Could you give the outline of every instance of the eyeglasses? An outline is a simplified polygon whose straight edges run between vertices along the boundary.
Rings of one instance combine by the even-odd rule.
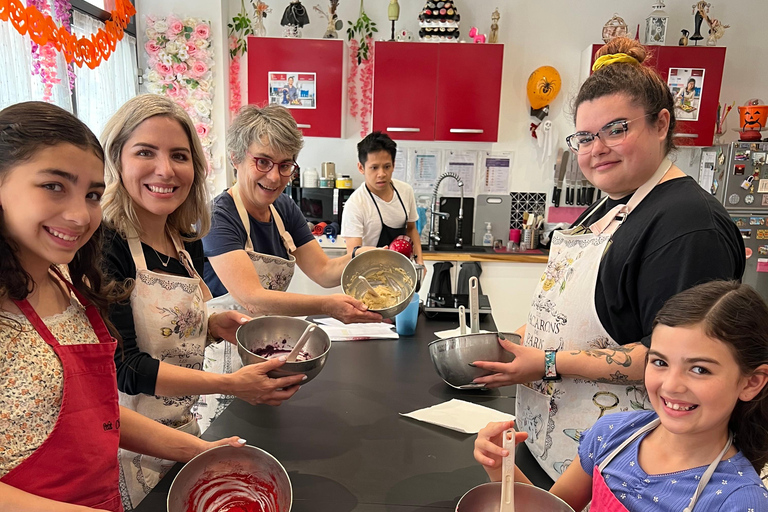
[[[572,151],[578,153],[586,153],[590,150],[595,139],[599,138],[604,145],[608,147],[616,146],[622,143],[626,138],[629,123],[646,117],[654,114],[648,114],[629,120],[619,120],[609,123],[603,127],[596,133],[585,131],[580,131],[566,137],[566,142]]]
[[[299,167],[297,163],[293,162],[277,162],[265,157],[258,157],[254,156],[249,152],[247,152],[248,156],[254,161],[257,170],[265,174],[269,172],[277,165],[279,174],[284,177],[291,177],[294,173],[299,171]]]

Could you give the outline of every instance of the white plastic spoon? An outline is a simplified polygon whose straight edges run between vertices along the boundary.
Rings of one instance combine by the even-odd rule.
[[[311,335],[318,326],[312,322],[305,330],[300,337],[287,357],[286,362],[294,362],[297,358]]]
[[[469,278],[469,293],[470,315],[470,323],[471,333],[475,334],[479,333],[479,323],[478,283],[478,279],[475,275]]]
[[[515,429],[508,429],[503,434],[503,446],[510,454],[502,459],[502,482],[500,508],[498,512],[514,512],[514,490],[515,456]]]
[[[379,298],[379,295],[365,277],[361,275],[362,276],[358,276],[358,280],[363,283],[367,291],[371,293],[371,295],[375,298]]]
[[[465,308],[462,304],[462,306],[459,306],[459,317],[460,335],[463,335],[462,336],[466,335],[466,323],[465,312]]]

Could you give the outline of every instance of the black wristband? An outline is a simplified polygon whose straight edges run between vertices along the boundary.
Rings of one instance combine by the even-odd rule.
[[[351,259],[355,257],[357,250],[361,248],[361,246],[355,246],[351,254]]]

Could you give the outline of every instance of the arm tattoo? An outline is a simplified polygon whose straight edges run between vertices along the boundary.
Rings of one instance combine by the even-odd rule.
[[[614,373],[609,375],[609,378],[599,378],[595,381],[602,383],[615,384],[629,384],[630,382],[628,376],[618,371]]]
[[[622,346],[608,349],[595,349],[575,351],[570,352],[571,355],[577,356],[580,354],[588,355],[599,359],[604,358],[607,364],[616,364],[626,368],[630,367],[632,364],[632,360],[630,353],[634,348],[634,346]]]

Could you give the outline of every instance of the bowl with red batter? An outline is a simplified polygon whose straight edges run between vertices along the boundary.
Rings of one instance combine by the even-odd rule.
[[[311,323],[299,318],[283,316],[263,316],[252,320],[238,328],[236,335],[238,343],[238,352],[244,365],[260,363],[272,358],[288,355],[305,330]],[[306,375],[307,379],[300,384],[304,385],[317,376],[324,366],[331,344],[330,337],[319,327],[313,331],[300,354],[295,362],[287,362],[279,368],[268,373],[269,377],[276,378],[300,374]]]
[[[292,487],[287,472],[280,462],[269,453],[257,447],[248,445],[238,448],[226,445],[213,448],[198,455],[189,461],[174,478],[170,488],[167,500],[167,512],[289,512],[292,505]]]

